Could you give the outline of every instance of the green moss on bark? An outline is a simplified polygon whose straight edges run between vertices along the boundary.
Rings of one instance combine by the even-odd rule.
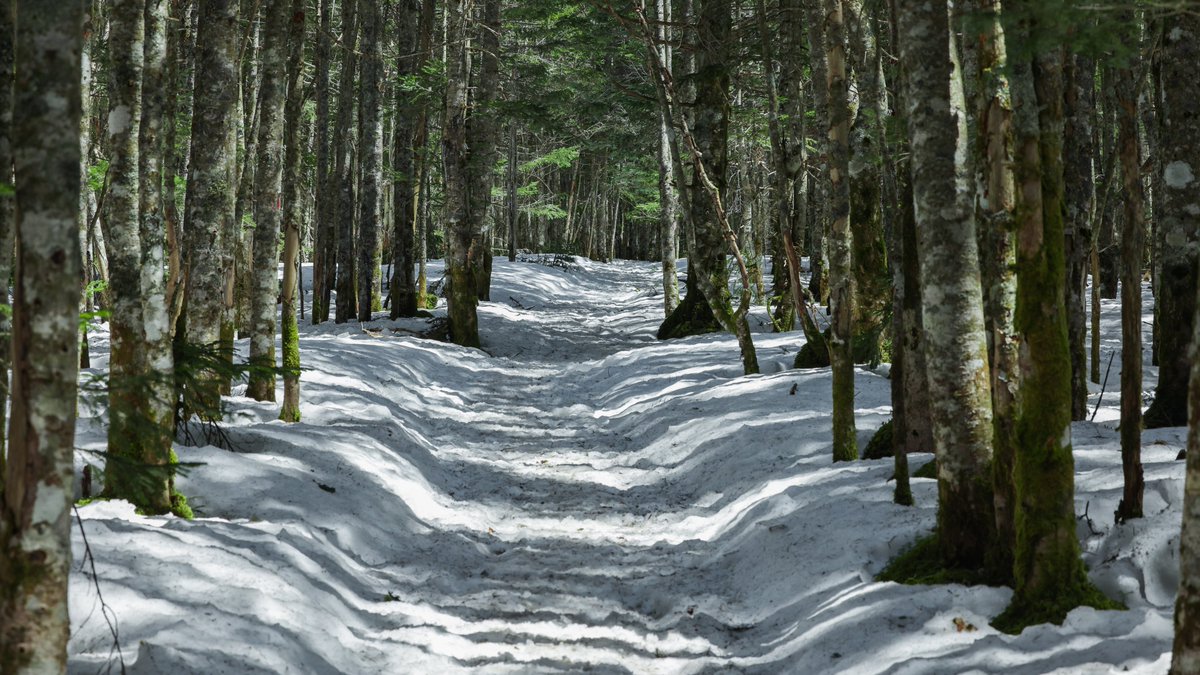
[[[881,459],[889,457],[894,454],[893,447],[893,420],[888,420],[875,432],[865,448],[863,454],[863,459]]]

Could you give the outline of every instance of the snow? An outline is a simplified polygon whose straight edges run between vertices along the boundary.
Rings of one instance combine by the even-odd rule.
[[[1146,518],[1114,527],[1111,519],[1121,492],[1116,368],[1094,423],[1075,423],[1079,530],[1092,579],[1129,611],[1075,610],[1062,626],[1036,626],[1012,637],[987,625],[1008,604],[1008,588],[877,584],[873,575],[935,523],[936,482],[914,478],[915,508],[892,504],[892,460],[831,463],[829,369],[791,370],[802,335],[767,333],[763,310],[752,316],[763,375],[743,376],[734,337],[720,334],[659,343],[652,337],[662,315],[661,272],[653,263],[572,261],[561,267],[497,259],[491,301],[479,306],[484,352],[416,338],[424,319],[316,326],[301,322],[302,423],[281,424],[276,406],[233,395],[226,429],[234,448],[176,446],[182,461],[201,463],[178,480],[198,518],[141,517],[125,502],[96,502],[78,509],[100,579],[78,564],[72,574],[70,672],[91,673],[117,659],[96,586],[118,625],[122,655],[130,673],[748,672],[753,673],[1162,673],[1168,666],[1177,573],[1184,429],[1145,433]],[[856,372],[856,415],[861,445],[891,415],[886,369]],[[81,407],[80,447],[103,449],[102,401]],[[1119,308],[1104,301],[1104,362],[1119,345]],[[106,334],[92,334],[93,365],[105,368]],[[73,552],[82,561],[84,542],[76,525]]]

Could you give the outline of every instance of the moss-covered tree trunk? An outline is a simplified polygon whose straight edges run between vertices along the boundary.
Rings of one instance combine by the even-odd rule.
[[[1157,226],[1163,244],[1159,253],[1159,292],[1157,298],[1159,379],[1153,403],[1145,412],[1145,427],[1181,426],[1187,423],[1187,375],[1190,365],[1189,341],[1193,333],[1200,240],[1200,218],[1195,214],[1200,200],[1197,196],[1200,185],[1200,131],[1194,123],[1200,115],[1200,79],[1196,75],[1195,65],[1200,57],[1200,34],[1194,16],[1182,14],[1171,19],[1165,32],[1161,76],[1164,88],[1161,124],[1163,142],[1161,150],[1162,190],[1161,207],[1157,215]]]
[[[300,394],[300,360],[296,302],[299,296],[298,279],[298,262],[303,214],[301,159],[303,147],[300,130],[302,126],[303,84],[302,76],[306,21],[304,0],[291,0],[288,23],[287,92],[284,127],[284,159],[282,184],[284,247],[283,258],[283,280],[281,298],[281,335],[283,378],[283,402],[279,419],[288,422],[298,422],[300,418],[299,402]]]
[[[315,99],[314,134],[315,172],[314,182],[313,281],[312,321],[314,325],[329,320],[331,293],[335,281],[336,263],[334,254],[335,232],[334,208],[336,204],[335,189],[331,181],[329,120],[330,112],[330,72],[332,65],[332,39],[331,0],[318,0],[318,18],[313,55],[314,95]]]
[[[954,56],[947,4],[935,2],[899,12],[901,58],[907,80],[905,99],[908,116],[915,215],[919,239],[922,308],[927,376],[931,406],[933,438],[937,456],[939,493],[938,535],[943,563],[950,568],[977,570],[985,565],[995,529],[991,484],[992,416],[977,242],[965,158],[967,139],[961,76]]]
[[[16,266],[13,305],[13,364],[9,446],[5,482],[0,485],[0,672],[17,675],[65,672],[69,629],[67,593],[71,556],[70,521],[79,347],[77,328],[80,297],[81,252],[79,243],[81,68],[84,3],[17,0],[15,4],[21,27],[15,40],[17,64],[12,133],[15,168]]]
[[[842,0],[824,0],[825,14],[825,58],[828,93],[828,131],[830,228],[828,245],[831,322],[829,349],[832,374],[833,461],[857,460],[858,452],[854,418],[854,363],[852,347],[854,304],[853,251],[852,229],[850,223],[850,106],[848,95],[845,30],[843,21]]]
[[[335,174],[332,178],[336,202],[335,214],[336,242],[335,323],[344,323],[357,315],[354,234],[356,211],[354,169],[355,162],[354,145],[355,74],[359,60],[357,56],[358,23],[357,12],[359,2],[355,0],[346,0],[342,6],[342,22],[341,45],[342,63],[337,116],[333,141],[335,156]]]
[[[1014,468],[1016,508],[1015,587],[1011,604],[993,623],[1002,630],[1016,632],[1031,624],[1062,621],[1070,610],[1081,604],[1103,607],[1108,603],[1090,584],[1081,561],[1074,508],[1074,467],[1071,442],[1071,367],[1065,303],[1064,200],[1062,153],[1063,101],[1061,54],[1056,50],[1032,59],[1028,56],[1013,61],[1012,78],[1014,117],[1018,279],[1016,325],[1021,340],[1020,355],[1022,382],[1017,405],[1017,453]],[[1019,44],[1029,44],[1029,23],[1021,23],[1016,37]]]
[[[1124,216],[1121,250],[1121,323],[1122,327],[1120,432],[1123,473],[1123,495],[1116,512],[1117,522],[1142,517],[1144,484],[1141,457],[1143,347],[1142,342],[1142,273],[1145,221],[1144,200],[1138,120],[1138,84],[1133,68],[1135,64],[1124,64],[1115,71],[1118,127],[1118,151],[1121,169]],[[1125,46],[1137,52],[1136,24],[1132,11],[1124,11],[1119,14]]]
[[[359,85],[360,135],[359,168],[360,190],[358,197],[358,235],[356,239],[357,289],[357,317],[359,321],[371,321],[374,300],[378,295],[379,264],[376,258],[379,247],[379,231],[381,219],[382,162],[383,150],[383,123],[381,99],[381,89],[383,78],[383,41],[380,35],[384,28],[383,4],[375,0],[358,0],[361,28],[360,49],[361,72]]]
[[[845,0],[849,53],[858,89],[858,108],[850,129],[850,159],[848,166],[851,210],[850,218],[853,229],[852,253],[855,296],[853,322],[855,360],[874,363],[879,360],[891,294],[884,223],[882,173],[884,153],[884,121],[890,110],[882,65],[877,52],[877,37],[861,0]]]
[[[187,273],[185,340],[190,344],[215,348],[219,345],[225,304],[226,274],[226,236],[233,226],[235,193],[232,187],[238,91],[237,44],[237,0],[199,0],[198,9],[195,67],[200,75],[194,77],[192,133],[185,212],[184,245]],[[193,389],[187,392],[187,410],[208,418],[220,418],[220,378],[214,371],[200,373]]]
[[[976,196],[982,231],[981,271],[983,279],[985,324],[990,332],[990,382],[993,410],[993,495],[998,543],[992,563],[998,578],[1009,578],[1012,567],[1012,551],[1015,544],[1013,466],[1015,454],[1015,410],[1017,390],[1020,380],[1018,346],[1013,322],[1016,296],[1014,225],[1015,189],[1012,171],[1012,108],[1006,73],[1007,50],[1000,18],[1000,6],[998,0],[978,0],[975,9],[978,13],[977,31],[968,38],[976,49],[977,132],[980,179]]]

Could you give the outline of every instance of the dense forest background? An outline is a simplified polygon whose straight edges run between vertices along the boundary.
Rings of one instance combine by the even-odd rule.
[[[541,1],[457,0],[116,0],[53,3],[0,0],[0,183],[0,291],[14,299],[0,321],[0,369],[12,375],[0,523],[0,671],[19,672],[62,661],[72,488],[81,480],[83,497],[126,498],[145,513],[191,517],[174,443],[223,433],[224,400],[243,379],[249,399],[281,403],[280,420],[301,422],[301,325],[429,317],[421,336],[482,348],[480,303],[491,301],[494,260],[536,254],[661,262],[661,341],[723,331],[736,337],[743,373],[761,372],[749,315],[763,306],[772,329],[804,340],[793,366],[830,369],[832,461],[894,457],[894,503],[912,505],[908,454],[936,453],[937,527],[883,573],[895,581],[985,583],[1013,587],[1012,601],[992,625],[1006,633],[1063,619],[1075,607],[1119,608],[1088,580],[1077,535],[1071,423],[1089,419],[1090,386],[1105,389],[1113,361],[1101,359],[1101,302],[1119,297],[1122,496],[1113,518],[1120,524],[1144,517],[1143,429],[1187,426],[1200,389],[1195,347],[1200,223],[1199,7],[1193,2],[778,0]],[[1200,446],[1189,453],[1174,672],[1200,671]],[[79,368],[90,368],[89,330],[107,334],[107,449],[101,462],[77,477],[72,456]],[[892,419],[862,448],[856,428],[855,372],[889,362]],[[1144,391],[1143,353],[1159,370],[1153,391]],[[1143,346],[1143,302],[1153,303],[1151,339]]]

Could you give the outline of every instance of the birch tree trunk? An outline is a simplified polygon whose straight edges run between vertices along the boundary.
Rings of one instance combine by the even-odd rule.
[[[371,321],[373,308],[378,304],[379,293],[378,288],[379,268],[378,259],[382,176],[383,130],[381,107],[381,90],[383,78],[383,52],[380,34],[384,27],[382,4],[376,0],[358,0],[361,26],[360,56],[361,68],[359,87],[360,97],[360,183],[357,249],[357,317],[359,321]]]
[[[992,414],[977,243],[965,163],[966,139],[961,83],[950,32],[948,8],[945,2],[933,2],[899,12],[901,59],[907,77],[905,100],[908,117],[915,213],[919,236],[922,311],[933,436],[938,465],[938,538],[943,563],[949,568],[978,570],[984,567],[995,530],[991,485]]]
[[[284,126],[284,159],[282,187],[284,243],[283,266],[283,281],[281,299],[281,334],[284,398],[279,419],[288,422],[300,422],[300,357],[296,302],[301,292],[298,286],[298,269],[303,209],[301,189],[302,175],[301,171],[302,139],[300,131],[302,126],[303,84],[302,78],[306,20],[304,0],[292,0],[289,15],[287,75],[287,91]]]
[[[670,128],[671,121],[668,112],[660,107],[657,157],[659,172],[658,186],[660,202],[659,224],[665,316],[669,316],[680,303],[676,263],[676,244],[678,237],[678,198],[676,192],[678,188],[673,181],[674,172],[671,164],[680,160],[671,153]],[[658,42],[659,57],[664,68],[670,70],[672,61],[671,29],[672,11],[672,0],[656,0],[656,31]]]
[[[831,333],[829,348],[832,373],[833,419],[833,461],[857,460],[858,452],[854,416],[854,367],[852,350],[854,289],[852,252],[853,244],[850,220],[849,147],[850,113],[848,92],[842,0],[824,0],[825,14],[825,37],[828,98],[829,199],[831,215],[829,237],[829,279],[831,314]]]
[[[65,672],[69,631],[67,592],[71,553],[70,534],[79,342],[77,333],[81,264],[78,222],[80,187],[81,60],[84,3],[16,0],[21,29],[16,35],[16,72],[12,135],[16,182],[16,265],[13,311],[13,370],[7,474],[0,488],[0,672],[18,675]]]
[[[237,0],[198,0],[198,17],[195,64],[200,75],[194,77],[192,139],[185,210],[184,249],[187,253],[186,340],[189,344],[216,348],[220,339],[226,285],[225,262],[226,233],[230,230],[235,208],[232,186],[238,90],[237,45]],[[194,391],[184,393],[189,399],[186,410],[216,420],[220,415],[220,377],[211,371],[201,375]]]
[[[978,61],[975,76],[978,99],[977,138],[981,146],[981,180],[976,197],[984,231],[979,239],[985,247],[980,256],[983,287],[985,323],[990,332],[990,386],[993,410],[993,496],[998,544],[995,548],[995,568],[999,578],[1010,578],[1012,566],[1012,551],[1015,544],[1014,503],[1012,470],[1016,449],[1014,424],[1016,399],[1020,379],[1018,345],[1014,323],[1016,287],[1014,230],[1015,188],[1012,166],[1013,157],[1011,96],[1005,70],[1007,66],[1007,47],[1000,19],[999,0],[979,0],[975,8],[979,17],[977,33],[968,38],[976,46]]]
[[[283,161],[283,109],[286,98],[286,78],[287,30],[290,0],[269,0],[264,15],[258,114],[257,164],[254,173],[254,222],[253,258],[251,267],[250,364],[255,367],[250,372],[247,396],[260,401],[275,401],[275,366],[276,301],[279,294],[278,269],[278,243],[282,213],[280,204]]]

